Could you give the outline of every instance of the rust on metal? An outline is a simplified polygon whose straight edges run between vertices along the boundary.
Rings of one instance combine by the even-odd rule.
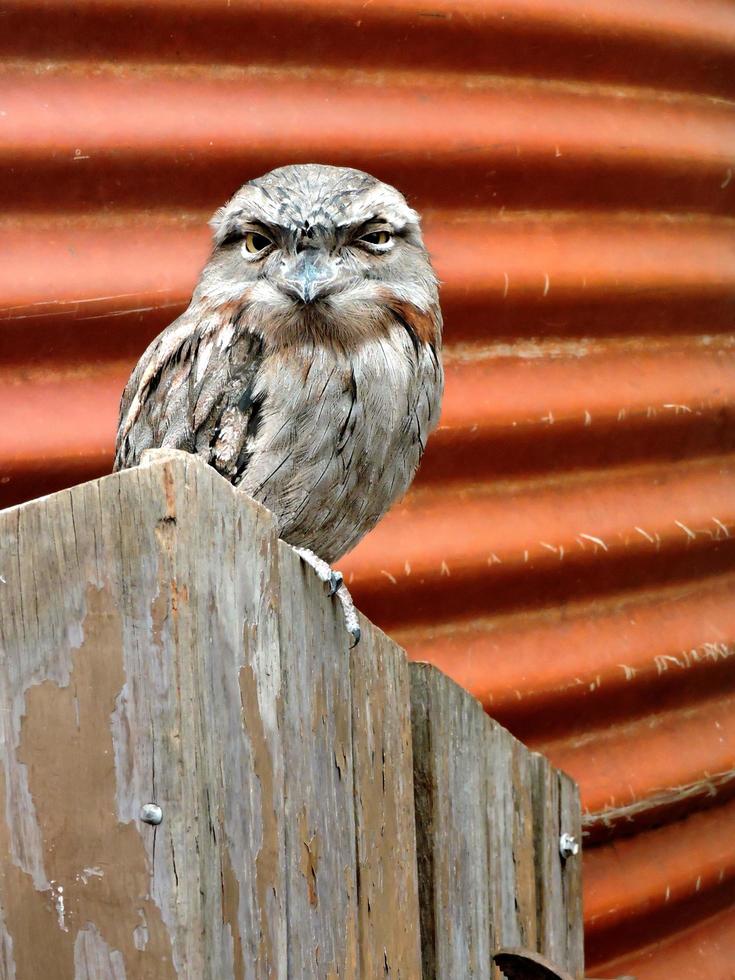
[[[588,973],[641,979],[726,975],[733,961],[735,859],[728,851],[735,786],[735,503],[735,334],[735,7],[726,0],[620,0],[432,0],[271,0],[255,5],[239,0],[7,0],[0,37],[0,456],[0,504],[7,505],[98,476],[110,468],[118,401],[127,373],[149,340],[184,308],[208,249],[207,217],[244,180],[281,163],[314,160],[359,166],[399,186],[425,215],[426,238],[443,284],[447,374],[446,407],[413,491],[341,566],[359,604],[419,660],[431,660],[479,698],[489,713],[579,781],[584,808]]]

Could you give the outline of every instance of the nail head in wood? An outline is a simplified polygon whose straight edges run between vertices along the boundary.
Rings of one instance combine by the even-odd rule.
[[[163,813],[161,807],[154,803],[146,803],[141,807],[139,816],[142,822],[155,826],[159,825],[162,821],[163,817]]]

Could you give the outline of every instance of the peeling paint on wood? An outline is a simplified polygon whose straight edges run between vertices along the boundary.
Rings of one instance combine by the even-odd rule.
[[[0,553],[5,581],[0,602],[0,980],[133,980],[381,977],[408,980],[424,977],[488,976],[494,944],[544,945],[550,927],[536,909],[543,891],[533,837],[564,820],[578,830],[579,805],[572,786],[553,789],[557,817],[538,806],[538,771],[556,787],[557,775],[485,716],[476,701],[438,673],[410,672],[403,651],[365,620],[361,644],[350,652],[340,610],[291,548],[276,539],[272,517],[191,455],[156,450],[142,466],[0,513]],[[555,894],[580,917],[578,864],[553,876]],[[582,935],[555,911],[554,941],[565,963],[575,956]],[[160,806],[163,820],[157,826],[139,819],[145,804]]]
[[[278,838],[282,852],[282,769],[277,738],[278,628],[273,587],[275,537],[268,514],[232,494],[204,468],[177,460],[132,471],[128,478],[109,477],[1,515],[2,552],[18,556],[2,600],[3,690],[12,711],[4,712],[5,855],[3,909],[17,977],[94,977],[285,976],[285,892]],[[142,803],[160,804],[164,823],[154,828],[137,820]],[[252,696],[241,705],[241,676],[251,677]]]

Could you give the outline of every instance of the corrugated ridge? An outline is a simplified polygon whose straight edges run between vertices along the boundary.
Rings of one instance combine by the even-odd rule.
[[[517,472],[520,464],[512,454],[527,440],[534,444],[553,438],[553,430],[561,427],[563,438],[582,438],[586,429],[599,441],[604,433],[626,445],[626,431],[672,432],[690,426],[700,432],[704,424],[720,419],[735,400],[734,342],[728,334],[721,337],[680,336],[657,343],[657,339],[641,337],[632,342],[581,342],[576,348],[548,338],[540,343],[499,344],[494,352],[486,348],[474,352],[463,346],[457,357],[452,346],[445,348],[447,390],[441,422],[420,477],[422,482],[466,476],[466,468],[443,472],[436,457],[460,455],[471,444],[478,447],[507,443],[503,456],[472,461],[472,472],[499,475]],[[66,362],[57,359],[28,368],[22,373],[25,383],[40,383],[54,375],[74,383],[92,376],[95,367],[78,360]],[[44,311],[45,330],[27,328],[37,342],[57,327],[56,318],[73,315],[52,306]],[[100,299],[77,300],[77,317],[97,321],[121,313],[92,313]],[[132,368],[135,359],[108,361],[111,381]],[[11,312],[7,320],[33,320],[33,308],[26,305],[16,318]],[[17,367],[3,372],[9,385],[18,375]],[[119,302],[120,297],[109,297],[101,302]],[[700,455],[707,446],[699,444]]]
[[[704,929],[708,918],[731,905],[735,874],[735,801],[694,815],[684,820],[587,852],[584,878],[587,952],[586,972],[601,973],[602,968],[625,968],[646,979],[680,974],[648,971],[646,948],[701,921]],[[701,971],[682,974],[691,977],[728,977],[732,962],[727,955],[730,944],[719,952],[713,949],[705,965],[690,955]],[[625,935],[624,947],[629,953],[622,957],[621,932]]]
[[[617,91],[492,77],[470,86],[459,76],[435,76],[432,72],[352,74],[321,69],[262,71],[250,67],[240,78],[183,75],[164,67],[97,66],[94,91],[86,83],[84,62],[36,67],[5,67],[0,75],[5,116],[0,117],[0,162],[14,169],[0,188],[2,206],[40,208],[53,201],[67,208],[92,206],[101,199],[109,205],[192,204],[209,208],[218,204],[222,186],[234,189],[247,177],[282,163],[324,159],[351,165],[367,165],[390,182],[411,187],[419,205],[442,203],[515,207],[637,207],[643,210],[693,210],[732,213],[735,190],[732,174],[735,140],[732,103],[640,93],[625,95]]]
[[[510,345],[491,355],[486,348],[473,356],[465,347],[457,357],[447,350],[447,392],[441,425],[430,446],[416,486],[446,492],[471,484],[501,489],[501,480],[514,479],[509,492],[516,493],[519,478],[550,479],[559,468],[618,472],[620,465],[657,459],[663,463],[695,458],[705,452],[726,453],[735,448],[731,419],[735,408],[735,375],[730,338],[677,337],[666,341],[640,338],[634,342],[584,342],[576,348],[548,339],[542,343]],[[0,469],[15,480],[36,469],[35,459],[68,460],[79,470],[86,454],[105,467],[111,457],[119,397],[135,358],[101,362],[68,361],[66,370],[62,351],[54,360],[0,370],[0,407],[6,423],[0,436]],[[47,343],[70,315],[68,303],[65,313],[52,306],[29,328],[26,305],[12,326],[26,331],[29,350]],[[77,318],[86,322],[92,332],[124,318],[118,312],[96,313],[92,310],[131,299],[118,296],[104,300],[77,300]],[[143,307],[124,316],[125,329],[135,337],[129,320],[145,315]],[[13,502],[13,485],[0,486],[0,501]],[[152,304],[156,316],[167,318],[166,306]],[[149,339],[147,332],[137,343],[141,350]],[[60,416],[56,406],[63,397],[65,411]]]
[[[732,486],[734,459],[729,455],[689,461],[686,466],[660,464],[565,474],[560,477],[463,487],[453,492],[451,509],[447,509],[448,497],[442,486],[418,489],[402,504],[395,508],[344,563],[352,587],[366,611],[391,627],[408,622],[434,621],[440,608],[445,618],[476,613],[486,607],[491,595],[494,611],[560,601],[656,580],[661,582],[732,564],[735,541],[730,537],[735,520]],[[548,532],[552,514],[554,531]]]
[[[384,534],[378,529],[370,538],[377,546],[349,562],[356,586],[365,593],[386,591],[374,563],[379,557],[384,571],[412,592],[414,582],[402,566],[407,537],[420,524],[438,528],[450,524],[414,558],[415,571],[426,578],[476,575],[498,579],[516,574],[519,563],[536,571],[571,560],[585,562],[603,555],[613,559],[621,548],[637,555],[685,546],[689,549],[726,538],[735,521],[728,502],[727,483],[733,464],[731,457],[725,454],[691,462],[687,470],[664,462],[644,467],[618,466],[555,477],[548,475],[531,480],[464,484],[453,491],[464,508],[456,520],[466,528],[455,535],[452,522],[444,513],[445,483],[421,482],[404,504],[390,515],[382,525],[391,529]],[[5,429],[0,458],[21,460],[40,452],[65,451],[64,442],[84,444],[94,432],[111,448],[117,399],[128,370],[127,362],[111,362],[108,368],[79,369],[70,377],[37,369],[29,375],[12,373],[3,384],[4,418],[17,417],[18,424]],[[704,405],[661,402],[655,390],[643,390],[648,409],[644,416],[654,424],[659,413],[686,421],[697,418]],[[486,518],[498,510],[497,527],[510,499],[523,504],[525,517],[517,530],[506,522],[501,534],[493,522],[474,517],[485,530],[479,535],[466,527],[466,517],[479,508]],[[59,419],[54,432],[39,423],[53,421],[53,390],[63,387],[67,394],[67,418]],[[558,540],[546,542],[543,531],[548,506],[558,508]],[[32,444],[27,440],[28,422],[33,419],[34,397],[38,400],[36,422],[39,432]],[[526,420],[527,426],[549,427],[555,423],[553,414]],[[731,404],[731,392],[726,392],[709,407],[715,414]],[[588,416],[576,414],[575,426],[585,429]],[[479,427],[481,413],[474,424],[465,419],[463,428]],[[463,391],[461,370],[454,380],[458,390]],[[578,508],[584,508],[590,513],[581,524]],[[612,520],[603,511],[614,506],[618,508]],[[560,517],[568,511],[569,521],[563,530]],[[434,454],[443,451],[441,433]],[[624,431],[625,414],[618,427]],[[626,506],[631,517],[623,518]],[[725,362],[725,381],[729,365]]]
[[[530,740],[570,731],[591,732],[607,728],[612,720],[649,716],[652,699],[661,707],[710,696],[735,683],[731,659],[735,654],[735,577],[732,573],[656,588],[649,582],[644,589],[607,594],[594,600],[464,621],[436,622],[420,628],[398,628],[393,634],[416,660],[431,654],[432,661],[478,698],[491,714]]]
[[[667,215],[640,217],[597,215],[584,222],[567,214],[488,214],[469,221],[461,215],[427,213],[426,236],[442,281],[448,344],[460,342],[487,343],[491,338],[613,336],[658,335],[671,317],[670,332],[711,334],[731,330],[735,308],[735,227],[730,219],[703,218],[674,221]],[[210,245],[204,213],[194,227],[170,214],[94,213],[78,219],[50,214],[28,218],[7,218],[0,226],[0,339],[4,359],[21,359],[38,350],[38,336],[60,335],[71,319],[76,329],[53,353],[79,359],[94,338],[96,352],[119,358],[124,353],[134,354],[185,306]],[[103,327],[116,327],[105,348]]]
[[[0,70],[0,207],[15,212],[0,223],[0,359],[13,373],[0,372],[0,500],[19,500],[104,472],[109,466],[118,397],[128,367],[149,340],[184,307],[207,251],[206,218],[244,179],[286,161],[320,159],[363,167],[400,186],[426,215],[427,238],[445,287],[448,386],[442,426],[432,442],[415,492],[347,562],[357,600],[417,656],[435,660],[479,696],[508,727],[579,775],[588,812],[586,858],[591,973],[614,956],[642,980],[671,975],[656,957],[686,977],[682,941],[671,935],[698,921],[695,943],[710,943],[691,977],[730,975],[720,909],[732,903],[732,871],[712,864],[712,843],[730,831],[733,784],[733,512],[731,494],[735,441],[731,336],[735,310],[734,180],[735,10],[730,2],[677,0],[437,0],[424,9],[409,0],[273,0],[255,5],[239,0],[11,0],[2,7],[0,50],[18,60]],[[670,825],[625,839],[655,821]],[[613,834],[613,845],[588,846]]]
[[[735,796],[735,678],[730,677],[713,697],[673,707],[660,706],[654,718],[650,715],[626,719],[608,727],[576,732],[559,739],[538,738],[529,742],[584,785],[584,807],[588,815],[585,822],[587,833],[597,837],[614,828],[626,832],[696,807],[692,804]],[[633,747],[641,754],[636,766],[631,768],[630,755]]]
[[[528,212],[441,210],[429,209],[424,212],[424,225],[428,244],[443,280],[443,295],[451,308],[474,298],[483,302],[535,301],[541,308],[551,305],[559,293],[578,302],[602,297],[614,303],[618,293],[671,293],[681,299],[710,292],[730,300],[727,310],[733,315],[732,294],[735,283],[735,220],[725,217],[662,214],[590,213],[584,216],[564,211]],[[178,240],[184,255],[175,257],[165,275],[183,303],[209,250],[208,211],[182,217],[173,212],[106,210],[77,216],[58,213],[5,215],[0,226],[8,261],[17,260],[3,275],[3,312],[14,312],[25,302],[52,302],[46,290],[61,289],[56,303],[65,298],[66,280],[78,266],[78,260],[66,251],[73,240],[90,256],[101,252],[87,279],[78,274],[70,284],[85,283],[88,294],[94,295],[104,268],[109,282],[122,280],[121,296],[153,294],[154,275],[146,265]],[[18,257],[24,248],[56,255],[62,266],[41,269],[23,268]],[[449,340],[461,340],[467,328],[457,323]],[[109,264],[117,247],[117,280]],[[485,331],[485,341],[499,334],[497,328]],[[628,327],[620,323],[614,333]]]
[[[642,980],[670,980],[675,977],[679,980],[700,980],[704,977],[728,977],[735,958],[735,911],[730,907],[705,917],[692,918],[673,934],[664,934],[662,938],[655,938],[633,954],[629,953],[595,964],[595,972],[607,977],[629,975],[633,969]]]
[[[125,58],[147,61],[163,58],[206,64],[249,62],[253,57],[279,65],[309,61],[344,66],[404,65],[549,77],[606,79],[722,94],[733,90],[733,74],[727,70],[735,60],[735,18],[730,3],[701,0],[696,6],[677,0],[630,0],[610,6],[577,0],[513,0],[436,0],[423,11],[412,2],[345,0],[338,4],[314,0],[272,0],[255,8],[242,0],[223,4],[215,0],[145,3],[138,0],[99,3],[88,0],[11,0],[4,5],[4,30],[0,36],[0,52],[42,57]]]

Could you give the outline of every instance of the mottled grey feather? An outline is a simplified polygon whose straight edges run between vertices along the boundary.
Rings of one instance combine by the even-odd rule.
[[[136,465],[144,449],[169,446],[198,454],[230,480],[274,512],[283,538],[331,562],[356,544],[410,484],[439,413],[442,390],[441,321],[435,279],[420,234],[418,218],[398,192],[367,174],[347,169],[310,165],[281,168],[247,185],[213,218],[214,248],[187,311],[148,347],[128,382],[122,399],[115,469]]]

